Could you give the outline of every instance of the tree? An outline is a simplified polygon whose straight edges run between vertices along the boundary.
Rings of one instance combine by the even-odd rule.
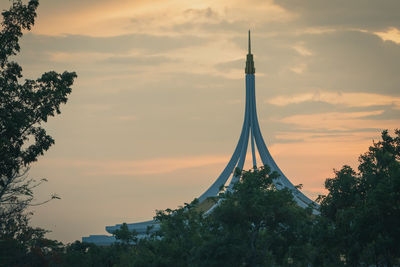
[[[387,130],[382,132],[382,140],[373,144],[366,153],[360,156],[358,172],[354,171],[351,167],[345,166],[340,170],[335,172],[335,177],[326,180],[325,187],[329,190],[329,194],[325,196],[320,196],[321,210],[322,216],[328,219],[328,223],[333,225],[333,238],[329,245],[331,246],[330,251],[335,251],[337,257],[342,256],[348,264],[356,266],[360,265],[391,266],[400,264],[400,248],[398,244],[400,237],[400,130],[395,130],[395,137],[391,137]]]
[[[39,156],[44,154],[54,143],[53,138],[46,133],[43,125],[50,117],[60,113],[60,105],[67,102],[67,97],[71,92],[71,86],[77,75],[73,72],[65,72],[61,74],[51,71],[45,73],[36,80],[28,79],[22,82],[22,68],[9,58],[20,52],[19,40],[22,36],[24,30],[30,30],[34,23],[37,8],[40,3],[36,0],[30,0],[26,5],[19,0],[14,0],[9,10],[2,11],[2,16],[0,38],[0,241],[12,240],[21,236],[26,229],[33,230],[28,227],[29,215],[26,211],[28,206],[33,205],[33,189],[46,180],[36,181],[26,177],[30,164],[36,161]],[[51,198],[58,198],[54,194]]]
[[[124,244],[128,244],[133,243],[137,241],[137,232],[135,231],[130,231],[126,223],[123,223],[120,228],[120,229],[115,230],[115,231],[113,234],[117,240],[119,240]]]
[[[277,190],[272,181],[280,175],[271,171],[267,165],[258,169],[242,172],[240,181],[233,186],[233,190],[227,190],[221,196],[222,200],[217,208],[210,215],[210,229],[212,236],[199,251],[199,263],[201,258],[209,260],[203,262],[202,266],[220,266],[224,263],[233,266],[259,266],[286,265],[294,262],[300,265],[305,265],[311,261],[310,256],[312,252],[309,234],[312,224],[311,209],[300,208],[293,199],[292,193],[288,189]]]
[[[311,235],[312,221],[311,209],[304,209],[297,206],[289,190],[277,190],[271,181],[279,176],[275,171],[271,173],[269,167],[262,167],[254,170],[240,172],[241,177],[231,190],[227,190],[220,195],[220,202],[210,215],[205,216],[197,200],[180,208],[173,210],[158,211],[155,218],[160,222],[160,229],[150,238],[141,240],[132,247],[133,252],[127,262],[132,266],[277,266],[287,265],[293,263],[302,266],[312,261]]]

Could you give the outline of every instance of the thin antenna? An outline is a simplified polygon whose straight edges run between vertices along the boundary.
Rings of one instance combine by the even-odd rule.
[[[248,32],[248,53],[251,54],[251,44],[250,33],[250,29]]]

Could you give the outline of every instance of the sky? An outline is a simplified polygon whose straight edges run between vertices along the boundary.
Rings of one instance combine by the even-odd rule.
[[[28,177],[49,179],[35,193],[38,202],[55,192],[62,198],[35,208],[31,223],[53,231],[47,236],[67,243],[92,234],[106,234],[104,226],[125,222],[129,223],[152,219],[156,210],[176,207],[201,195],[225,167],[238,141],[243,120],[245,91],[244,72],[248,29],[252,30],[252,51],[255,60],[257,109],[262,133],[274,159],[293,184],[303,184],[303,192],[312,199],[325,192],[324,181],[345,164],[357,168],[359,154],[365,153],[374,140],[378,141],[383,128],[392,132],[400,126],[400,32],[399,1],[336,0],[332,1],[305,0],[195,1],[93,0],[81,1],[41,0],[34,28],[21,39],[21,54],[13,58],[22,65],[25,78],[35,78],[47,71],[75,71],[78,75],[67,104],[62,107],[60,115],[49,120],[45,127],[56,141],[55,145],[31,167]],[[9,7],[9,1],[1,1],[0,9]]]

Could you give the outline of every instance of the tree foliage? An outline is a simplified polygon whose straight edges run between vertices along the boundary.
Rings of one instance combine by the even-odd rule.
[[[218,204],[211,213],[205,214],[197,200],[176,209],[158,210],[155,217],[160,223],[160,229],[147,237],[126,245],[116,244],[109,247],[97,247],[93,245],[79,243],[79,247],[88,246],[86,250],[76,249],[77,243],[66,247],[68,252],[62,257],[64,263],[75,255],[88,265],[95,266],[400,266],[399,237],[400,213],[399,192],[400,132],[396,131],[395,137],[391,137],[386,130],[382,134],[382,140],[373,144],[367,153],[361,155],[358,172],[347,166],[334,172],[334,177],[326,180],[325,184],[328,194],[319,197],[321,215],[313,215],[311,209],[303,209],[297,206],[289,190],[276,190],[272,182],[278,175],[271,171],[267,166],[254,170],[239,172],[240,180],[233,187],[220,194]],[[98,258],[93,255],[99,253]]]
[[[391,137],[386,130],[382,132],[382,140],[373,144],[366,153],[362,154],[359,159],[359,166],[357,172],[347,165],[340,170],[335,172],[335,177],[326,180],[325,187],[329,190],[329,194],[320,198],[322,216],[328,219],[334,226],[332,232],[334,237],[332,241],[336,246],[335,250],[346,258],[347,263],[357,266],[361,263],[375,264],[377,266],[391,266],[400,264],[400,248],[399,244],[400,234],[400,130],[395,130],[395,137]]]
[[[29,79],[23,80],[22,69],[20,65],[12,60],[12,56],[17,55],[20,51],[19,41],[25,31],[29,31],[35,22],[36,10],[39,4],[38,0],[30,0],[26,5],[19,0],[13,0],[9,9],[2,12],[2,16],[0,36],[0,242],[13,242],[32,229],[28,227],[29,213],[26,212],[28,206],[33,205],[33,189],[45,180],[37,181],[27,178],[26,174],[31,164],[54,144],[54,140],[46,131],[43,126],[50,117],[60,113],[60,106],[67,102],[67,97],[71,92],[71,86],[77,75],[73,72],[65,72],[61,74],[51,71],[45,73],[35,80]],[[54,194],[51,198],[58,198]],[[39,230],[38,235],[43,236]],[[20,244],[25,245],[21,240]]]
[[[311,261],[306,252],[310,248],[311,244],[309,232],[312,225],[312,219],[311,210],[303,209],[297,206],[288,190],[277,190],[271,181],[279,176],[276,172],[271,173],[268,166],[249,171],[243,171],[239,182],[234,185],[232,189],[226,191],[219,196],[220,200],[213,212],[207,215],[199,209],[199,204],[196,200],[177,209],[158,211],[155,218],[160,222],[160,229],[146,239],[141,239],[132,247],[130,255],[119,262],[120,266],[251,266],[284,265],[291,261],[304,264]]]
[[[210,230],[214,239],[209,239],[200,251],[206,255],[202,255],[197,259],[208,258],[209,262],[205,261],[203,266],[220,266],[226,262],[231,265],[258,266],[266,265],[287,264],[288,260],[294,260],[300,263],[309,260],[304,252],[308,249],[310,240],[307,234],[311,228],[311,210],[301,208],[297,206],[289,189],[277,190],[272,182],[279,176],[276,172],[270,173],[270,167],[266,166],[258,169],[242,172],[240,181],[234,185],[233,190],[227,190],[221,196],[222,201],[210,216],[211,221]]]
[[[133,243],[137,241],[137,233],[134,231],[130,231],[126,223],[123,223],[119,229],[115,230],[114,234],[115,238],[125,244],[129,244]]]

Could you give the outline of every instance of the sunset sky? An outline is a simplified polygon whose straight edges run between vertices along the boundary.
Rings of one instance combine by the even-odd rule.
[[[62,114],[49,120],[46,127],[56,141],[55,145],[32,166],[29,174],[31,178],[46,178],[50,181],[36,191],[37,200],[42,200],[54,192],[62,198],[34,209],[33,224],[51,230],[49,236],[67,243],[91,234],[105,234],[104,226],[125,222],[131,223],[153,218],[156,209],[174,208],[199,196],[215,180],[229,159],[238,141],[244,115],[244,71],[248,29],[252,29],[252,51],[255,59],[257,108],[262,133],[275,161],[294,184],[303,184],[303,192],[312,199],[325,192],[323,182],[344,164],[356,167],[359,154],[366,152],[373,140],[379,140],[381,130],[400,128],[400,1],[334,0],[217,1],[71,0],[41,0],[37,20],[32,32],[25,34],[21,41],[21,54],[14,59],[22,65],[25,78],[35,78],[45,71],[75,71],[78,75],[68,102],[61,110]],[[0,9],[9,7],[9,1],[1,1]]]

